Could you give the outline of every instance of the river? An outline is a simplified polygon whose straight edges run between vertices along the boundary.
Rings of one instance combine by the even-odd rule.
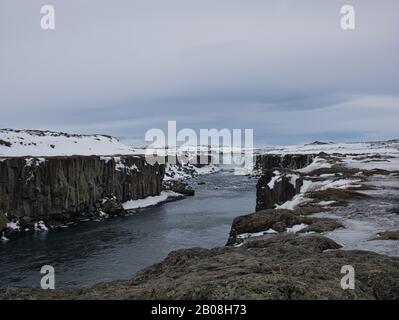
[[[52,265],[55,269],[56,287],[85,286],[105,281],[131,278],[135,272],[161,260],[171,251],[179,248],[196,247],[210,248],[225,245],[232,221],[237,216],[255,211],[256,177],[236,176],[226,170],[216,173],[195,178],[191,182],[196,190],[196,196],[142,210],[129,216],[117,217],[99,222],[82,222],[73,226],[25,236],[5,242],[0,242],[0,287],[8,286],[39,286],[41,277],[40,270],[43,265]]]

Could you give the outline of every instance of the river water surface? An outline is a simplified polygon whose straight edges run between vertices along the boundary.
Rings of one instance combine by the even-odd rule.
[[[230,172],[223,171],[191,180],[197,195],[182,200],[143,210],[130,216],[118,217],[99,222],[84,222],[68,228],[60,228],[49,232],[37,233],[5,242],[0,242],[0,286],[39,286],[41,277],[40,270],[43,265],[51,265],[56,269],[56,287],[92,285],[99,282],[131,278],[135,272],[161,260],[172,250],[190,247],[204,247],[208,248],[225,245],[232,221],[237,216],[255,211],[255,191],[256,178],[234,175]],[[198,181],[206,183],[198,185]]]

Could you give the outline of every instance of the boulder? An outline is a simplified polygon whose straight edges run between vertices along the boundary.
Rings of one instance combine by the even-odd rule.
[[[25,216],[19,219],[19,223],[22,229],[32,229],[34,227],[34,223],[31,217],[27,216]]]
[[[170,190],[177,193],[187,196],[194,196],[195,192],[192,187],[185,182],[180,180],[166,180],[168,181],[164,181],[164,190]]]
[[[344,228],[344,226],[339,222],[333,219],[327,218],[303,218],[302,217],[301,222],[308,225],[307,227],[299,231],[300,233],[313,232],[321,233],[326,232],[332,231],[339,228]]]
[[[377,234],[378,237],[373,240],[399,240],[399,230],[397,231],[388,231],[382,232]]]
[[[334,230],[338,228],[342,228],[345,226],[333,219],[327,218],[320,218],[303,216],[294,211],[282,209],[269,209],[260,211],[250,214],[237,217],[233,221],[228,240],[226,245],[230,246],[242,243],[244,239],[238,235],[261,233],[271,229],[274,231],[279,233],[286,232],[288,228],[300,225],[305,225],[298,232],[304,233],[309,232],[316,232],[320,233]],[[267,233],[266,237],[271,237]]]

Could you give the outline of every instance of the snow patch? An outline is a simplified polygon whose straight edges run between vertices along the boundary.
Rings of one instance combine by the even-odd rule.
[[[292,226],[294,227],[288,228],[287,227],[286,232],[291,233],[296,233],[300,231],[308,226],[309,225],[305,224],[301,223],[303,224],[299,224]]]
[[[279,176],[274,176],[267,185],[270,189],[273,189],[275,185],[276,182],[281,181],[281,177]]]
[[[268,234],[277,234],[278,232],[273,229],[268,229],[268,230],[255,233],[245,233],[237,235],[237,238],[242,240],[245,239],[262,236]]]
[[[293,175],[287,175],[288,178],[290,178],[290,184],[292,184],[295,189],[296,187],[296,183],[297,181],[300,177],[297,175],[291,174]]]
[[[47,231],[48,229],[44,222],[43,221],[39,221],[35,223],[34,226],[34,230],[37,231]]]
[[[164,181],[175,180],[183,180],[192,178],[197,176],[215,173],[221,170],[220,168],[212,164],[201,167],[197,167],[189,163],[182,165],[173,164],[167,163],[165,168],[165,172]]]
[[[25,166],[30,167],[34,167],[32,166],[38,167],[46,161],[45,158],[26,158],[25,161]]]
[[[181,197],[182,195],[178,193],[170,191],[162,191],[160,195],[156,196],[150,196],[143,199],[133,200],[128,201],[122,204],[123,208],[126,210],[130,210],[149,207],[154,206],[169,199],[170,198],[177,197]]]
[[[0,156],[11,157],[21,157],[25,156],[36,157],[57,156],[88,155],[113,155],[144,154],[145,149],[135,149],[124,144],[113,137],[102,135],[80,135],[57,132],[32,130],[22,130],[0,129],[0,139],[5,141],[11,143],[10,147],[0,145]]]
[[[329,206],[336,203],[336,201],[320,201],[318,204],[318,205],[323,206]]]
[[[301,169],[295,171],[297,171],[301,173],[309,173],[315,170],[323,168],[331,168],[332,166],[332,164],[326,161],[328,160],[325,159],[320,157],[316,157],[311,164]]]
[[[8,223],[7,224],[7,228],[18,231],[20,231],[20,227],[18,222],[10,222]]]
[[[328,180],[319,184],[323,185],[318,189],[323,190],[325,190],[331,188],[340,189],[344,189],[357,187],[361,187],[361,185],[357,184],[355,184],[361,182],[361,180],[340,179],[339,179],[334,181]]]

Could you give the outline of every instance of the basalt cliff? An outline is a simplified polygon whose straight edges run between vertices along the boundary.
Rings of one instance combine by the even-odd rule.
[[[85,218],[102,217],[106,215],[114,215],[123,213],[122,203],[160,194],[166,166],[157,164],[152,165],[148,164],[143,156],[125,156],[80,156],[33,158],[20,157],[4,158],[0,160],[0,233],[7,237],[18,231],[26,232],[50,226],[55,226]]]

